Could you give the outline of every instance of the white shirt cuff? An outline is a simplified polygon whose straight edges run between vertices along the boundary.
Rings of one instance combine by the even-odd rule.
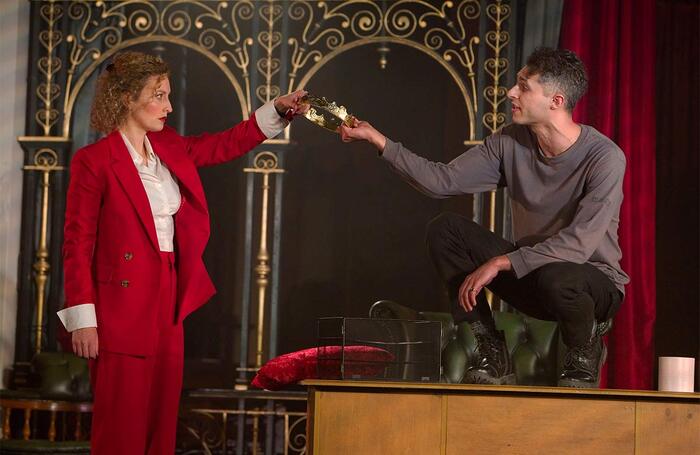
[[[274,100],[266,103],[255,111],[255,117],[258,125],[263,134],[269,139],[273,138],[282,132],[287,126],[289,122],[278,114],[274,106]]]
[[[65,308],[57,312],[59,318],[68,332],[72,332],[79,329],[90,327],[97,327],[95,307],[94,304],[88,303]]]

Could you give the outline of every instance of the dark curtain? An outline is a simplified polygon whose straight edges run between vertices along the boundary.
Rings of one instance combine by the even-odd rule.
[[[608,340],[609,354],[606,374],[603,378],[602,387],[637,389],[648,389],[652,387],[654,358],[653,341],[656,310],[655,249],[656,170],[655,101],[655,0],[570,0],[565,3],[561,29],[560,46],[576,52],[585,63],[589,73],[589,90],[575,110],[574,120],[591,125],[616,142],[623,150],[627,159],[627,170],[623,186],[624,196],[620,220],[620,244],[623,252],[622,267],[631,276],[631,282],[626,288],[626,297]]]
[[[700,358],[700,291],[699,287],[700,265],[699,213],[700,187],[698,183],[700,140],[698,103],[700,99],[700,61],[700,3],[696,0],[658,0],[657,5],[657,50],[656,54],[657,94],[657,198],[657,293],[656,354],[660,356],[683,356]],[[700,362],[696,361],[696,390],[700,390]]]

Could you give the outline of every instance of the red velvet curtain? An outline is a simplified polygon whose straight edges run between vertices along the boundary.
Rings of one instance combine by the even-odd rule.
[[[655,265],[655,210],[656,200],[655,181],[655,0],[566,0],[561,25],[560,47],[572,50],[580,56],[586,65],[589,75],[589,90],[574,111],[574,120],[591,125],[616,142],[623,150],[627,159],[627,169],[624,182],[624,199],[621,211],[619,236],[623,254],[622,266],[632,279],[626,290],[626,296],[608,340],[609,354],[607,368],[602,379],[602,387],[634,389],[650,389],[653,384],[654,358],[653,340],[656,300]]]

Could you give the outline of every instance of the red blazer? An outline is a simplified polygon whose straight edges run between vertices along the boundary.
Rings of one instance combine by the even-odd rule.
[[[137,355],[147,355],[153,353],[158,326],[158,309],[156,304],[160,287],[161,258],[152,214],[145,190],[132,159],[119,132],[115,131],[104,138],[77,151],[71,162],[71,176],[67,196],[63,251],[66,307],[88,303],[95,303],[100,349]],[[160,132],[147,134],[154,151],[177,179],[183,202],[175,217],[175,247],[177,270],[177,296],[178,322],[207,301],[216,292],[201,258],[210,233],[208,208],[197,167],[223,163],[244,154],[266,139],[253,116],[249,119],[224,132],[184,138],[167,126]]]

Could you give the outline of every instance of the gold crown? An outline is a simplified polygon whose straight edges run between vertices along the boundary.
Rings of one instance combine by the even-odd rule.
[[[344,106],[339,106],[333,101],[329,102],[325,97],[318,97],[308,93],[302,100],[302,102],[309,104],[311,108],[303,115],[309,120],[317,125],[329,130],[335,132],[341,124],[351,127],[355,118],[353,115],[349,114]]]

